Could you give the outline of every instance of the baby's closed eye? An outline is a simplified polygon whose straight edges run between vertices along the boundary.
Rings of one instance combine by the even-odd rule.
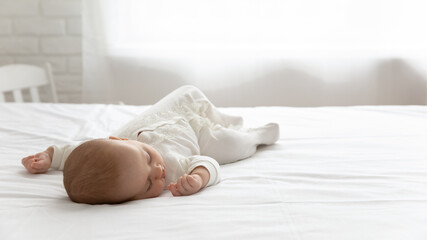
[[[148,187],[146,191],[149,191],[150,190],[152,186],[152,182],[151,179],[148,179]]]

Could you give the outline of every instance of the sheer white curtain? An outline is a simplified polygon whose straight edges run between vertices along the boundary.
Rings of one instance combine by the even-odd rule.
[[[83,93],[85,102],[113,102],[123,101],[130,104],[152,104],[166,93],[183,84],[192,84],[201,88],[219,106],[289,105],[300,106],[370,104],[425,104],[427,94],[427,33],[424,29],[427,22],[423,1],[410,0],[216,0],[89,0],[84,2],[84,74]]]

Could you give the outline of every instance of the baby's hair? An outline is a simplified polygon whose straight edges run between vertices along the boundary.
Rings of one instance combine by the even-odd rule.
[[[73,202],[94,204],[111,203],[115,203],[113,190],[119,175],[117,161],[113,161],[111,155],[108,150],[108,140],[104,139],[94,139],[86,142],[75,148],[67,158],[63,171],[63,182],[68,195]]]

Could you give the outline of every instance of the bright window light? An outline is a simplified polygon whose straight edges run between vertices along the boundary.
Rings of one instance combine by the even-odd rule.
[[[423,54],[421,50],[426,50],[427,34],[422,28],[427,21],[423,1],[419,0],[301,0],[179,0],[109,0],[104,2],[107,19],[105,19],[108,47],[112,53],[116,51],[157,55],[226,54],[234,55],[253,54],[269,56],[321,56],[369,54],[380,55],[412,55]]]

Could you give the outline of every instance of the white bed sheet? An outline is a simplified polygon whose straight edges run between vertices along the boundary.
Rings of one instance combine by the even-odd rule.
[[[244,116],[248,127],[273,121],[281,125],[281,139],[273,146],[263,147],[251,158],[223,166],[221,183],[188,197],[173,197],[166,191],[158,198],[130,202],[118,205],[101,205],[95,206],[73,203],[67,197],[62,185],[62,172],[52,171],[47,174],[29,175],[19,163],[22,157],[41,150],[50,145],[91,138],[102,137],[148,107],[144,106],[49,104],[0,104],[0,239],[253,239],[323,240],[338,239],[427,240],[427,106],[382,106],[299,108],[277,107],[237,108],[225,108],[225,112]]]

